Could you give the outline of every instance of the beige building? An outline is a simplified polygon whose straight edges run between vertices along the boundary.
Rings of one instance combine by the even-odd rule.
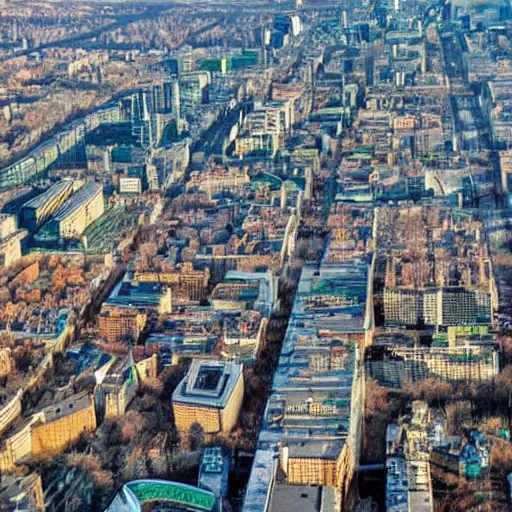
[[[74,395],[45,408],[12,428],[12,432],[4,440],[0,448],[0,471],[11,472],[21,460],[31,456],[59,453],[73,443],[84,433],[96,429],[96,417],[93,397],[86,392]]]
[[[188,436],[191,426],[196,423],[200,424],[206,434],[214,435],[220,433],[228,433],[236,425],[242,404],[244,392],[243,368],[241,364],[210,360],[194,359],[187,374],[174,391],[172,399],[176,426],[182,437]]]
[[[99,218],[104,212],[104,206],[103,189],[101,185],[93,182],[89,182],[79,189],[56,213],[51,222],[54,230],[58,233],[60,238],[67,239],[79,238],[90,224]]]
[[[27,234],[27,230],[17,229],[17,224],[16,217],[12,215],[4,215],[0,214],[0,268],[10,266],[20,259],[22,255],[21,248],[21,241]]]
[[[11,374],[15,367],[15,362],[12,356],[12,350],[8,347],[0,348],[0,378],[5,377]],[[1,426],[0,429],[1,431]]]
[[[27,421],[23,423],[5,438],[0,448],[0,471],[5,472],[12,472],[17,464],[23,459],[30,456],[32,453],[32,439],[31,432],[32,426],[40,420],[40,415],[36,414]]]
[[[235,155],[242,157],[253,154],[275,156],[279,147],[279,137],[274,133],[258,132],[254,132],[246,136],[237,138],[235,142]]]
[[[104,305],[99,316],[99,336],[110,342],[124,341],[128,339],[136,342],[145,326],[147,319],[147,314],[132,308],[126,308]]]
[[[302,446],[299,444],[292,444],[281,449],[281,466],[287,477],[287,482],[291,484],[300,485],[307,485],[332,486],[336,485],[337,465],[337,460],[341,452],[341,443],[310,442]]]
[[[187,191],[194,188],[204,191],[211,195],[223,190],[228,190],[250,184],[250,179],[247,168],[231,167],[227,168],[221,167],[213,167],[215,168],[205,170],[200,173],[196,171],[192,172],[186,186]]]
[[[161,283],[169,286],[172,291],[173,299],[176,302],[184,301],[187,302],[199,302],[207,297],[210,274],[208,267],[206,267],[202,270],[194,270],[192,263],[185,262],[173,272],[136,272],[134,278],[135,282],[148,282]]]
[[[32,451],[33,455],[57,453],[66,448],[80,437],[84,432],[95,430],[96,426],[96,417],[93,397],[87,393],[82,393],[70,397],[46,408],[41,412],[40,420],[32,426],[31,433]]]
[[[21,400],[23,393],[21,389],[0,409],[0,434],[6,431],[9,427],[16,419],[21,413],[22,409]]]

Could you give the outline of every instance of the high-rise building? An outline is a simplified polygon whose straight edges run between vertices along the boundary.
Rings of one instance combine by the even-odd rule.
[[[198,105],[206,102],[207,98],[207,88],[211,81],[211,74],[207,71],[196,71],[198,72],[182,73],[179,80],[180,94],[180,101],[183,106]]]
[[[241,407],[244,393],[243,366],[237,363],[210,360],[194,359],[187,374],[174,391],[172,398],[173,407],[176,426],[181,435],[185,437],[189,435],[191,426],[198,422],[206,435],[214,435],[220,433],[228,433],[236,424]]]
[[[131,96],[131,103],[127,109],[132,128],[132,134],[140,144],[144,147],[150,146],[155,147],[159,145],[165,137],[168,127],[171,123],[175,123],[173,139],[179,135],[181,129],[180,116],[180,87],[178,81],[165,81],[163,82],[141,90]]]
[[[153,85],[151,88],[151,113],[173,113],[179,116],[179,106],[180,102],[179,93],[179,82],[175,81],[165,81],[160,84]]]
[[[185,45],[180,49],[178,57],[179,69],[179,74],[192,72],[194,69],[194,60],[193,49],[191,45]]]

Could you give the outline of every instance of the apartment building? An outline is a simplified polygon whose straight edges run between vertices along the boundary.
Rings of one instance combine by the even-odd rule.
[[[129,340],[136,342],[145,326],[147,319],[147,314],[134,309],[114,307],[107,305],[102,307],[99,317],[99,336],[110,342],[123,341]]]
[[[190,178],[186,185],[186,190],[196,189],[207,192],[210,195],[226,190],[231,190],[248,185],[250,182],[250,178],[248,174],[248,168],[244,167],[236,167],[234,166],[227,168],[217,166],[211,169],[207,169],[201,172],[195,171],[191,173]]]
[[[198,303],[207,297],[210,274],[208,267],[206,267],[202,270],[194,270],[192,263],[188,262],[184,262],[173,272],[135,272],[134,277],[134,282],[159,283],[167,285],[171,288],[174,302]]]
[[[30,416],[14,424],[6,434],[0,448],[0,470],[6,472],[12,472],[17,464],[23,459],[46,453],[54,454],[62,451],[75,441],[85,432],[96,429],[96,416],[93,398],[86,391],[57,401],[51,405],[44,408]]]
[[[437,326],[444,325],[462,325],[467,324],[490,323],[492,318],[492,291],[478,290],[469,290],[462,287],[450,287],[450,288],[418,290],[404,288],[398,289],[388,288],[384,289],[384,312],[387,325],[398,325],[415,326],[420,323]]]
[[[368,374],[382,385],[399,388],[406,384],[420,381],[428,378],[432,378],[452,382],[480,382],[487,381],[497,376],[499,372],[499,352],[496,346],[474,345],[452,347],[412,347],[394,346],[384,347],[374,346],[367,350],[365,363]]]
[[[462,213],[456,209],[415,207],[410,209],[396,208],[379,208],[377,242],[379,265],[383,272],[376,277],[383,280],[383,307],[386,326],[399,325],[413,327],[425,325],[432,326],[483,325],[491,323],[494,311],[498,306],[494,273],[487,243],[482,233],[482,223],[473,211]]]

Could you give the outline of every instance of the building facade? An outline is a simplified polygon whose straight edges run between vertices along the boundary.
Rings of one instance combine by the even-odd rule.
[[[99,336],[110,342],[128,340],[137,341],[146,324],[147,318],[147,314],[134,309],[126,308],[119,308],[107,305],[103,307],[99,317]]]
[[[191,426],[197,422],[203,429],[205,434],[229,433],[236,424],[240,411],[244,393],[243,368],[241,364],[209,360],[194,359],[187,374],[174,391],[172,399],[176,427],[182,436],[188,436]]]
[[[80,237],[88,226],[97,219],[104,213],[104,207],[103,189],[101,185],[93,182],[89,182],[79,189],[54,215],[51,222],[53,230],[58,234],[61,239],[75,239]]]

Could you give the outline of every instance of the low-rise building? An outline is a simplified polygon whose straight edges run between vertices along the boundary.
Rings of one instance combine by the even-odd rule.
[[[195,171],[191,173],[190,178],[186,185],[187,191],[196,188],[201,191],[207,192],[209,196],[225,190],[230,191],[248,185],[250,181],[247,168],[234,166],[227,168],[220,166],[216,166],[200,172]]]
[[[272,448],[259,448],[255,454],[251,471],[244,498],[243,512],[255,512],[268,511],[279,465],[279,455],[276,449]]]
[[[468,436],[463,438],[458,436],[447,436],[442,443],[434,447],[431,454],[431,461],[437,466],[442,468],[457,475],[463,476],[468,479],[478,479],[483,477],[489,469],[490,463],[490,450],[489,445],[485,436],[477,431],[471,431]]]
[[[171,288],[160,283],[131,281],[127,278],[118,283],[104,304],[109,307],[128,308],[135,309],[141,311],[155,311],[161,314],[170,313],[172,309],[172,299]]]
[[[193,512],[221,512],[222,508],[222,503],[214,494],[209,491],[178,482],[160,480],[146,479],[144,480],[137,480],[126,483],[105,512],[136,512],[141,510],[146,503],[151,503],[156,501],[167,506],[172,510],[180,510],[184,509]]]
[[[134,282],[147,283],[160,283],[171,288],[174,303],[191,303],[199,303],[206,298],[210,276],[209,270],[206,266],[203,270],[194,270],[192,263],[185,262],[173,272],[135,272],[134,277]]]
[[[139,376],[131,354],[129,356],[121,359],[113,360],[106,374],[101,375],[95,390],[95,398],[98,409],[105,419],[123,415],[136,394],[139,386]]]
[[[142,180],[137,177],[120,177],[119,180],[119,193],[121,194],[134,195],[138,195],[142,193]]]
[[[66,448],[83,434],[96,428],[96,415],[93,397],[86,392],[70,397],[49,406],[37,413],[38,421],[31,427],[32,449],[32,455],[57,453]]]
[[[228,271],[225,276],[224,281],[216,286],[210,296],[210,300],[215,310],[231,311],[242,311],[248,309],[252,309],[258,311],[264,316],[269,317],[278,310],[279,302],[277,294],[278,288],[277,278],[271,271],[263,272],[252,272]]]
[[[435,418],[425,402],[415,401],[412,406],[412,417],[402,418],[398,424],[388,424],[386,435],[386,467],[387,471],[386,492],[386,510],[390,512],[433,512],[434,504],[430,463],[430,449],[442,442],[444,426],[440,419]]]
[[[22,409],[21,399],[24,392],[20,389],[16,393],[8,402],[4,404],[0,411],[0,434],[4,433],[9,427],[16,419],[21,413]]]
[[[262,317],[258,311],[246,310],[239,314],[231,315],[226,315],[224,322],[223,357],[245,360],[246,358],[255,359],[257,353],[266,330],[268,319]]]
[[[9,512],[45,512],[45,505],[43,497],[42,481],[41,476],[35,473],[31,473],[26,476],[19,477],[8,475],[2,475],[0,479],[0,509]]]
[[[5,434],[0,451],[0,470],[4,472],[12,472],[17,464],[30,457],[45,454],[57,454],[79,439],[81,435],[96,428],[96,415],[93,397],[88,392],[82,392],[57,401],[14,424]]]
[[[230,460],[228,456],[224,455],[223,451],[221,447],[209,447],[204,450],[199,471],[198,484],[199,488],[207,490],[211,492],[221,500],[226,498],[228,490],[228,480],[229,476]]]

